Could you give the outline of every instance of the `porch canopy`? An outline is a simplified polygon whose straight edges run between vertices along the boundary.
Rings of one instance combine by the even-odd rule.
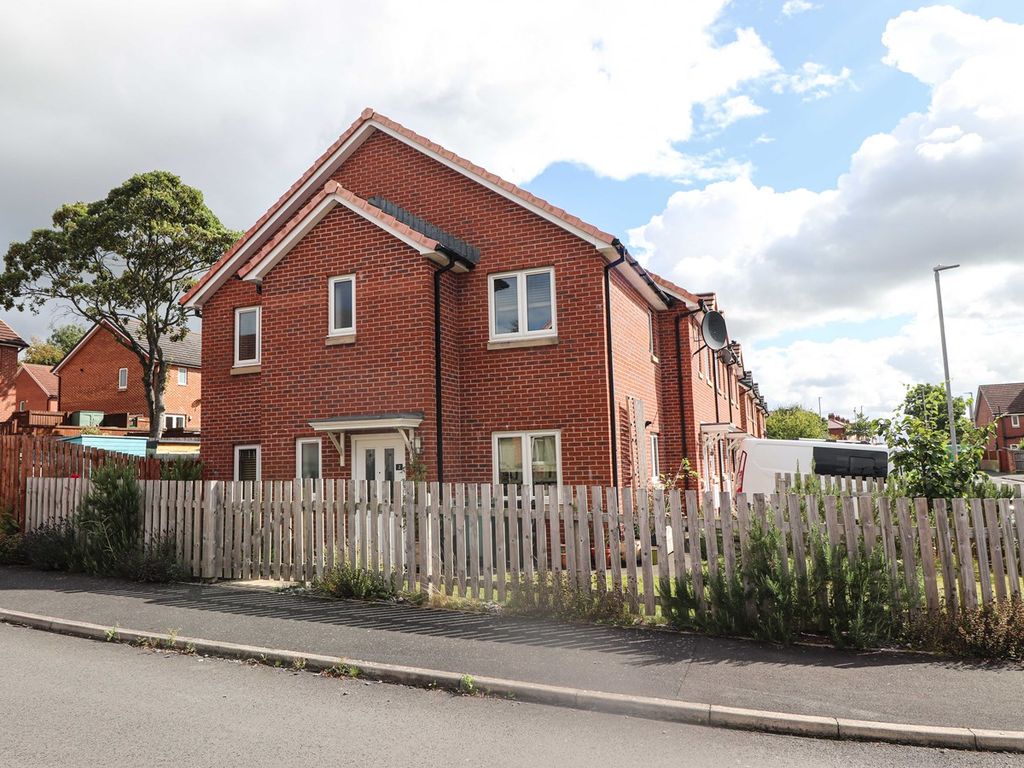
[[[339,416],[323,419],[309,420],[309,425],[314,431],[326,434],[340,455],[340,464],[344,465],[345,458],[344,441],[346,432],[382,432],[397,431],[402,437],[410,453],[415,453],[414,433],[423,421],[424,416],[423,412],[399,412],[395,413],[361,414]]]

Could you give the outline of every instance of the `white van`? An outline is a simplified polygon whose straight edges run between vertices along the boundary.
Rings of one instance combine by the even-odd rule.
[[[737,492],[754,493],[771,493],[775,491],[775,474],[782,473],[873,478],[886,478],[890,466],[887,446],[806,439],[788,440],[745,438],[738,448]]]

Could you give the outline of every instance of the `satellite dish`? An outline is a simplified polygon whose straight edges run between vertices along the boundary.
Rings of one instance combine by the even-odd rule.
[[[706,345],[715,352],[726,347],[728,343],[728,333],[725,320],[720,312],[713,310],[709,310],[705,314],[701,324],[702,337]]]

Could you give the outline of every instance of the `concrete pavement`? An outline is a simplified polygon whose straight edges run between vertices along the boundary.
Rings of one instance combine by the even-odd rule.
[[[361,659],[604,691],[807,714],[938,725],[1020,729],[1019,694],[1024,688],[1024,669],[976,666],[905,653],[848,653],[816,648],[775,648],[752,643],[638,629],[584,626],[419,609],[403,605],[333,601],[219,585],[146,586],[65,574],[47,574],[26,569],[0,568],[0,607],[107,625],[162,632],[172,629],[183,635]]]
[[[661,765],[815,766],[989,767],[1019,765],[1019,756],[946,751],[853,742],[821,741],[672,724],[492,699],[465,698],[445,693],[343,679],[325,679],[309,674],[63,637],[24,628],[0,625],[1,711],[5,712],[0,748],[4,764],[28,768],[66,764],[86,768],[114,765],[181,766],[263,766],[336,764],[370,766],[417,765]]]

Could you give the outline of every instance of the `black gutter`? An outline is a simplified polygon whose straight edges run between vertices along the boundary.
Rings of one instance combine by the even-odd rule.
[[[437,483],[443,483],[443,434],[442,365],[441,300],[441,276],[452,269],[456,263],[456,257],[445,249],[438,247],[438,251],[447,257],[449,263],[433,272],[434,305],[435,379],[435,402],[437,473]]]
[[[612,470],[612,486],[617,489],[619,484],[618,459],[618,440],[617,417],[615,396],[611,314],[610,287],[610,270],[624,262],[627,256],[626,250],[616,238],[613,244],[620,255],[618,259],[604,266],[604,288],[607,359],[610,423]]]

